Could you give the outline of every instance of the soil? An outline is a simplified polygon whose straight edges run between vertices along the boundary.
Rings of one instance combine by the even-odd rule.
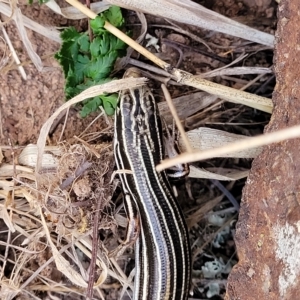
[[[51,71],[39,73],[33,65],[29,64],[24,67],[27,75],[27,81],[23,80],[18,71],[13,69],[6,74],[0,73],[1,105],[1,144],[8,144],[8,139],[12,145],[24,145],[35,142],[39,133],[41,127],[45,121],[59,106],[63,101],[64,97],[62,72],[59,66],[53,58],[43,59],[44,67],[52,67]],[[59,45],[38,34],[28,30],[29,38],[38,54],[42,56],[52,54],[58,49]],[[19,39],[18,34],[12,21],[5,27],[7,32],[12,41],[21,61],[29,61],[26,50],[24,50],[22,43]],[[54,16],[50,11],[37,7],[32,7],[33,13],[37,21],[40,18],[46,22],[52,20]],[[24,9],[24,15],[30,9]]]
[[[60,45],[33,31],[27,30],[28,36],[32,44],[34,49],[42,59],[44,67],[43,72],[38,72],[34,65],[31,63],[26,51],[23,46],[13,22],[10,22],[5,28],[17,52],[21,62],[25,64],[24,68],[27,75],[27,80],[22,79],[21,75],[16,69],[0,74],[0,114],[1,118],[0,129],[0,145],[22,146],[32,143],[36,143],[41,127],[57,108],[65,102],[64,89],[64,77],[60,66],[53,56],[59,49]],[[66,26],[66,20],[54,13],[44,5],[33,4],[33,5],[20,5],[23,14],[46,26]],[[79,116],[78,109],[72,108],[70,111],[62,139],[69,138],[82,131],[94,118],[95,114],[83,120]],[[65,120],[62,118],[52,137],[53,144],[57,143]],[[98,122],[93,128],[98,131],[102,122]],[[80,30],[81,26],[83,22],[76,22],[76,27]],[[10,150],[3,153],[9,158]],[[3,15],[3,21],[8,19]],[[71,26],[75,22],[68,22]]]

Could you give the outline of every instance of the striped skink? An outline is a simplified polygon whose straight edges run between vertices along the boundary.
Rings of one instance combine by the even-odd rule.
[[[136,267],[133,300],[140,300],[145,299],[150,300],[172,299],[177,300],[187,299],[190,285],[191,267],[191,257],[187,226],[182,212],[173,194],[166,176],[164,172],[158,173],[154,168],[162,160],[164,151],[163,146],[162,125],[156,102],[148,87],[145,85],[134,89],[128,89],[120,92],[119,101],[116,111],[115,122],[114,151],[117,167],[125,197],[125,207],[129,221],[127,232],[127,242],[131,239],[136,240],[135,247],[135,255]],[[138,69],[131,68],[126,71],[124,77],[141,77]]]

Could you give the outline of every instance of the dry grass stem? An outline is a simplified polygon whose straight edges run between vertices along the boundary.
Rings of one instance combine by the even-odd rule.
[[[189,94],[185,95],[172,99],[172,101],[175,107],[180,120],[185,120],[199,111],[208,107],[209,107],[215,103],[217,99],[217,97],[208,93],[204,92],[196,92]],[[160,113],[165,120],[167,124],[172,124],[173,120],[173,117],[169,109],[168,105],[165,101],[163,102],[159,102],[158,105]]]
[[[203,151],[195,151],[191,153],[184,153],[172,159],[163,160],[161,164],[156,167],[157,171],[161,171],[177,164],[189,163],[202,160],[220,156],[229,153],[236,152],[248,149],[251,149],[291,139],[300,137],[300,125],[289,128],[266,134],[261,135],[254,137],[250,137],[246,139],[235,142],[225,146]]]
[[[94,212],[90,210],[95,208],[92,203],[98,200],[100,207],[97,211],[101,212],[108,203],[110,199],[99,198],[99,194],[111,195],[110,185],[104,185],[103,177],[112,161],[111,151],[100,149],[102,160],[98,159],[89,151],[91,147],[79,145],[67,146],[66,142],[59,147],[46,147],[47,152],[43,155],[55,154],[57,160],[55,169],[50,172],[46,168],[39,176],[39,190],[35,189],[37,179],[32,172],[36,161],[37,145],[28,145],[24,150],[20,160],[30,165],[32,167],[10,166],[10,176],[0,177],[0,217],[8,229],[6,236],[6,242],[1,242],[6,248],[8,253],[18,251],[14,261],[4,254],[0,259],[11,262],[14,266],[7,289],[9,297],[24,294],[24,289],[28,292],[36,289],[36,283],[44,283],[50,286],[57,283],[51,280],[50,274],[54,266],[75,285],[87,288],[87,270],[74,245],[90,258],[93,241],[89,238],[91,231],[91,224],[110,228],[110,219],[106,221],[104,216],[97,222],[93,223]],[[113,271],[109,272],[101,257],[101,251],[97,251],[97,277],[93,286],[100,298],[104,299],[101,290],[97,288],[106,280],[108,275],[117,278],[121,276]],[[60,191],[59,184],[73,172],[77,177],[71,188],[77,196],[74,200],[70,191]],[[83,171],[80,167],[87,159],[92,160],[94,168]],[[0,295],[4,295],[5,280],[1,277],[1,286]],[[82,204],[86,198],[90,199],[90,205],[85,208]],[[38,268],[33,265],[33,261],[38,264]],[[60,294],[69,292],[63,289]],[[83,289],[78,292],[84,296]],[[16,175],[21,169],[22,173]],[[81,188],[77,187],[81,182]],[[72,293],[72,287],[68,290]],[[10,181],[11,177],[16,179]],[[36,296],[30,294],[31,298]],[[72,219],[72,223],[67,222]]]
[[[181,70],[173,69],[172,74],[176,77],[177,81],[183,84],[197,88],[217,96],[228,101],[245,105],[265,112],[271,113],[273,108],[272,100],[264,97],[238,90],[209,81]]]
[[[0,167],[0,177],[12,177],[14,173],[15,174],[18,174],[24,172],[28,173],[32,173],[33,170],[23,166],[18,165],[14,167],[13,165],[7,164],[2,164]]]
[[[166,71],[152,65],[146,63],[142,61],[137,60],[132,58],[128,58],[130,59],[127,59],[128,64],[130,64],[139,68],[144,69],[151,72],[155,73],[162,76],[166,77],[165,81],[166,80],[169,82],[171,78],[171,75]]]
[[[27,78],[25,71],[23,67],[24,66],[18,65],[21,63],[16,52],[4,27],[2,24],[1,19],[0,21],[0,25],[3,35],[8,46],[15,61],[18,66],[18,69],[23,79],[26,80]]]
[[[194,178],[211,179],[223,181],[235,181],[247,177],[249,173],[249,170],[245,171],[232,170],[228,171],[228,174],[220,174],[220,169],[215,170],[215,172],[211,172],[207,170],[203,169],[201,169],[192,165],[190,167],[190,171],[189,176],[190,178]]]
[[[173,103],[170,95],[165,85],[163,84],[162,83],[161,87],[163,91],[165,98],[174,119],[177,127],[180,133],[180,135],[185,146],[187,151],[192,151],[192,148],[187,137],[184,129],[179,118],[175,107]]]
[[[23,16],[21,10],[17,7],[15,7],[13,16],[12,17],[15,22],[19,34],[25,48],[33,64],[34,64],[38,71],[42,71],[43,69],[43,64],[40,57],[39,56],[35,51],[28,37],[25,26],[23,20]]]
[[[227,131],[218,130],[205,127],[202,127],[189,131],[186,134],[193,151],[194,150],[204,151],[207,150],[214,149],[218,147],[227,145],[231,143],[240,141],[241,140],[249,138],[249,137],[241,135],[225,132]],[[251,149],[246,149],[242,151],[232,153],[228,152],[214,157],[226,157],[249,158],[254,158],[262,152],[262,148],[253,148]],[[179,139],[179,147],[182,152],[188,151],[181,136]]]
[[[272,70],[270,68],[256,67],[233,67],[235,68],[230,68],[219,70],[221,69],[214,70],[208,73],[201,74],[201,76],[199,77],[206,78],[207,78],[219,76],[231,76],[253,74],[267,74],[272,73]]]

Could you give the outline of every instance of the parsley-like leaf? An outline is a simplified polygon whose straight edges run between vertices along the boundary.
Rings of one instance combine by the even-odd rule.
[[[87,34],[83,34],[85,35],[81,35],[78,39],[78,43],[80,47],[80,51],[84,52],[88,52],[90,47],[90,45],[89,38]]]
[[[114,26],[116,27],[120,27],[123,25],[124,21],[124,19],[122,15],[121,10],[119,7],[115,6],[111,6],[108,10],[103,13],[104,18],[110,23]]]
[[[80,113],[81,117],[85,117],[91,113],[91,112],[95,111],[102,105],[102,101],[100,97],[98,96],[97,96],[93,98],[88,100],[84,105],[84,106]]]
[[[75,96],[86,88],[112,80],[109,76],[113,69],[116,59],[124,54],[126,46],[124,42],[111,34],[104,29],[105,20],[109,21],[113,25],[119,27],[124,23],[120,8],[113,6],[103,13],[90,22],[94,37],[91,42],[87,33],[78,33],[75,28],[71,27],[66,29],[60,34],[63,41],[60,51],[55,54],[55,58],[59,61],[63,69],[65,77],[65,90],[66,98],[69,99]],[[81,116],[85,116],[103,106],[108,116],[114,113],[117,101],[117,94],[111,95],[101,95],[84,101]]]
[[[103,104],[103,106],[105,110],[108,115],[113,115],[117,105],[118,98],[118,94],[113,94],[109,95],[104,95],[100,96],[102,100]]]
[[[107,31],[104,28],[105,20],[106,19],[101,16],[97,16],[96,18],[90,21],[90,25],[92,30],[94,34],[101,34]]]

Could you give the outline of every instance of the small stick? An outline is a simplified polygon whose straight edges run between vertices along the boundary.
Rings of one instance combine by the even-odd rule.
[[[209,180],[228,198],[238,213],[240,206],[236,199],[235,198],[230,192],[230,191],[225,188],[226,187],[217,180],[213,179]]]
[[[196,161],[203,160],[219,156],[224,154],[229,153],[245,150],[267,145],[274,143],[280,142],[286,140],[300,137],[300,124],[289,128],[270,133],[260,135],[255,137],[251,137],[217,148],[204,151],[196,151],[184,153],[174,158],[170,159],[163,160],[161,164],[157,165],[156,170],[159,171],[169,168],[178,164],[190,163]]]
[[[6,31],[3,25],[2,26],[2,22],[0,19],[0,26],[2,30],[3,35],[11,52],[14,59],[17,65],[17,67],[23,79],[26,80],[27,78],[27,76],[24,69],[22,65],[20,65],[21,63],[14,48]]]
[[[175,121],[177,127],[181,135],[186,148],[188,152],[192,152],[193,150],[188,139],[184,129],[179,118],[175,107],[172,101],[170,94],[168,90],[164,84],[162,84],[161,87],[163,91],[165,98],[168,104],[170,110]]]
[[[70,107],[68,107],[66,111],[65,118],[62,130],[60,134],[59,141],[60,142],[62,140],[63,134],[65,130],[67,124],[67,120],[69,115]]]
[[[97,201],[95,213],[93,222],[92,241],[92,250],[91,255],[90,266],[88,284],[86,295],[87,300],[92,300],[93,298],[93,290],[95,278],[96,265],[98,249],[98,226],[100,217],[101,205],[101,204],[103,200],[104,199],[97,199]],[[103,194],[101,194],[101,198],[103,197]]]

